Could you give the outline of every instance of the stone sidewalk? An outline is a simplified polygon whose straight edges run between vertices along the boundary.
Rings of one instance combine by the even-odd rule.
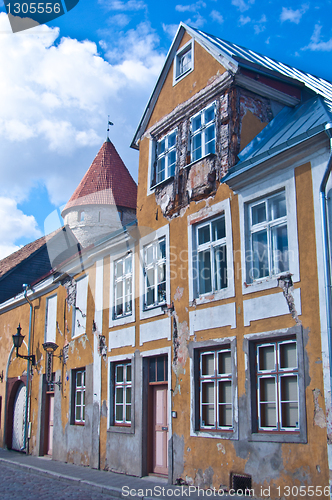
[[[0,448],[0,462],[12,468],[21,469],[32,474],[46,476],[61,481],[78,485],[82,488],[85,485],[111,497],[124,499],[131,498],[149,500],[158,500],[162,498],[168,499],[173,497],[179,499],[191,498],[192,500],[215,497],[215,498],[234,499],[248,498],[248,495],[230,495],[222,490],[198,490],[193,487],[183,486],[177,486],[168,484],[166,479],[153,476],[148,476],[144,478],[139,478],[132,476],[112,472],[93,469],[86,467],[55,461],[47,457],[38,457]]]

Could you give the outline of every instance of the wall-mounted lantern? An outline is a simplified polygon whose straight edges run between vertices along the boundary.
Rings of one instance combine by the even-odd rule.
[[[53,353],[57,350],[58,346],[56,343],[51,342],[47,342],[43,344],[43,347],[46,352],[46,380],[49,387],[55,384],[59,386],[59,390],[62,383],[59,376],[59,381],[56,382],[52,380],[53,366],[53,356],[57,357],[62,361],[63,356],[62,351],[60,351],[60,355],[56,355]]]
[[[32,366],[36,366],[35,356],[34,354],[26,356],[27,355],[19,355],[18,350],[21,346],[23,342],[25,335],[24,337],[21,333],[21,329],[20,324],[17,328],[17,332],[14,336],[13,334],[12,336],[14,346],[16,349],[16,357],[22,358],[27,360],[31,360]]]

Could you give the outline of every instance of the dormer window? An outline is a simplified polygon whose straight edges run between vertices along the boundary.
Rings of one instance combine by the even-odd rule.
[[[180,49],[177,53],[174,60],[174,84],[181,79],[191,71],[193,70],[193,60],[194,62],[193,53],[193,42],[191,41]]]

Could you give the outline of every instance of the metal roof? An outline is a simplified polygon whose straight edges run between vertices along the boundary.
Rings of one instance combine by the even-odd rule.
[[[246,171],[264,160],[277,154],[325,130],[327,124],[332,122],[332,110],[321,97],[315,97],[293,108],[285,107],[238,155],[240,161],[233,167],[229,171],[223,180],[225,182]]]
[[[229,57],[236,60],[239,64],[241,66],[245,65],[245,61],[254,64],[271,71],[277,72],[287,77],[303,82],[305,86],[329,100],[332,101],[332,83],[328,81],[305,72],[263,55],[251,50],[221,39],[220,38],[206,33],[200,30],[193,28],[189,28],[199,34],[207,43],[212,45],[220,50]]]

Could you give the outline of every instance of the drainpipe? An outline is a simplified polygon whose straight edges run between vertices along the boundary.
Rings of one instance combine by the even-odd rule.
[[[28,455],[27,437],[28,431],[28,420],[29,398],[30,374],[30,358],[27,361],[27,387],[26,394],[25,411],[24,432],[24,436],[23,445],[21,451],[25,450]],[[30,356],[31,335],[32,325],[32,316],[33,306],[31,300],[27,296],[27,292],[30,285],[23,284],[24,292],[24,298],[26,299],[30,306],[29,330],[28,345],[28,356]]]
[[[331,271],[330,258],[331,256],[329,244],[328,216],[327,211],[327,205],[326,186],[332,170],[332,122],[325,125],[325,130],[330,140],[330,155],[320,187],[321,216],[322,220],[323,238],[324,276],[325,274],[325,289],[327,321],[328,346],[329,350],[330,381],[330,387],[332,388],[332,324],[331,311],[332,313],[331,304]]]

